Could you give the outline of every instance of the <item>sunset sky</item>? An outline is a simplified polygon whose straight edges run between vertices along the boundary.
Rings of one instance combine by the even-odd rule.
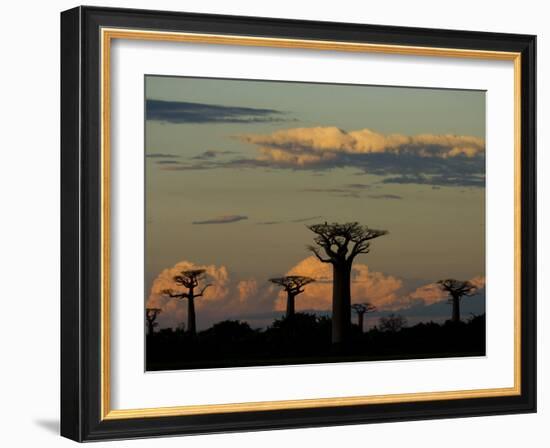
[[[358,256],[353,269],[352,302],[372,302],[380,310],[367,319],[368,326],[390,311],[404,315],[410,323],[450,318],[450,306],[433,282],[448,277],[472,281],[481,288],[479,295],[463,300],[463,314],[484,312],[485,244],[485,92],[435,89],[149,76],[145,78],[146,124],[146,203],[145,288],[147,305],[164,309],[159,318],[160,327],[174,327],[186,319],[186,302],[162,297],[161,290],[173,286],[170,279],[180,270],[204,266],[213,285],[197,303],[197,328],[202,330],[223,319],[247,320],[254,327],[266,326],[285,309],[278,289],[266,280],[291,273],[311,276],[318,280],[296,299],[296,310],[321,313],[331,311],[331,268],[312,257],[305,246],[312,243],[313,233],[305,226],[316,223],[357,221],[374,228],[389,230],[389,234],[373,241],[370,254]]]

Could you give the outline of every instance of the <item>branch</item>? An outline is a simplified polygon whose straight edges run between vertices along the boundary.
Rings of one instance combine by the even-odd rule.
[[[326,263],[331,263],[331,259],[327,259],[320,256],[318,249],[312,246],[308,246],[308,248],[321,262]]]
[[[365,254],[370,252],[369,248],[370,244],[369,243],[365,241],[361,241],[354,244],[354,246],[348,258],[348,260],[353,260],[353,258],[360,254]]]
[[[180,299],[185,298],[189,298],[189,295],[186,293],[174,293],[171,289],[167,289],[162,291],[162,294],[171,298],[176,298]]]
[[[204,286],[200,292],[200,293],[194,296],[195,298],[203,296],[203,294],[208,287],[213,286],[210,284],[208,284]]]

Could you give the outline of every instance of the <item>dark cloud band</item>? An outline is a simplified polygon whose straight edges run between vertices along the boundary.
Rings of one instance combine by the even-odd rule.
[[[149,99],[146,102],[146,119],[148,120],[172,123],[192,123],[196,124],[207,123],[261,123],[270,122],[287,121],[284,112],[273,109],[269,109],[229,106],[189,102],[167,101]]]

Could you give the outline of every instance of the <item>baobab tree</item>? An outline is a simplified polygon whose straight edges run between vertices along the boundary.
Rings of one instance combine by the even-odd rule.
[[[286,318],[291,318],[295,313],[295,297],[304,292],[304,287],[309,284],[315,281],[312,277],[302,276],[290,275],[292,276],[287,276],[269,279],[270,282],[283,287],[287,294],[286,314]]]
[[[388,316],[379,318],[379,326],[380,330],[386,332],[395,333],[399,331],[404,328],[407,324],[406,318],[398,314],[391,313]]]
[[[328,224],[327,221],[323,224],[314,224],[307,227],[316,234],[314,241],[317,246],[308,246],[309,250],[323,263],[331,263],[333,268],[332,320],[332,344],[340,344],[346,341],[349,337],[351,325],[351,270],[354,259],[361,254],[366,254],[370,252],[370,241],[388,233],[384,230],[375,230],[355,222],[341,224],[337,223]],[[324,254],[319,250],[323,250]]]
[[[178,285],[187,289],[185,292],[175,292],[174,290],[170,289],[163,290],[162,293],[168,297],[182,299],[187,299],[188,307],[188,311],[187,315],[188,321],[187,326],[188,332],[192,335],[196,335],[196,324],[195,303],[195,299],[203,296],[206,289],[211,286],[211,284],[207,284],[201,289],[199,293],[195,293],[195,290],[198,286],[200,282],[204,277],[205,269],[196,269],[194,270],[185,270],[180,272],[180,274],[173,277],[173,281]]]
[[[153,335],[154,331],[154,328],[159,325],[156,321],[156,320],[158,316],[161,312],[161,309],[157,308],[146,308],[146,317],[148,329],[148,335]]]
[[[462,297],[468,297],[477,294],[477,287],[472,283],[468,281],[462,281],[454,279],[445,279],[437,282],[443,291],[447,292],[450,296],[449,301],[452,305],[452,322],[456,323],[460,321],[460,304]]]
[[[356,312],[358,319],[358,325],[360,329],[361,333],[363,333],[364,321],[364,315],[369,313],[376,312],[376,306],[369,303],[358,303],[350,306]]]

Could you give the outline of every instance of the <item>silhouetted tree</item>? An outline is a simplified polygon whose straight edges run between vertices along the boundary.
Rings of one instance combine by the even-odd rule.
[[[362,334],[363,331],[364,323],[364,315],[368,313],[371,313],[376,311],[376,306],[373,305],[369,303],[357,303],[359,304],[355,304],[351,305],[351,308],[356,312],[358,319],[358,323],[357,323]]]
[[[406,318],[400,315],[391,313],[388,316],[379,318],[379,327],[381,331],[385,331],[394,333],[399,331],[406,326],[407,322]]]
[[[180,274],[173,277],[174,282],[179,286],[185,287],[188,291],[184,292],[175,292],[171,289],[167,289],[163,291],[163,294],[172,298],[187,299],[188,303],[188,321],[187,325],[188,331],[191,335],[196,335],[196,330],[195,299],[203,296],[205,290],[212,284],[207,284],[201,289],[199,293],[195,293],[195,289],[198,287],[199,283],[204,277],[205,269],[196,269],[194,270],[189,270],[181,271]]]
[[[447,292],[450,296],[449,301],[452,305],[452,316],[451,320],[455,323],[460,322],[460,304],[462,297],[466,297],[474,295],[477,293],[477,287],[469,281],[462,281],[454,279],[445,279],[437,282],[443,291]]]
[[[247,322],[236,320],[227,320],[216,323],[208,329],[201,332],[199,335],[208,338],[213,338],[219,340],[219,343],[228,344],[232,344],[242,342],[256,334],[256,331],[252,329]]]
[[[146,317],[148,328],[148,334],[152,336],[154,332],[154,328],[159,325],[156,321],[156,320],[158,316],[161,312],[161,309],[157,308],[146,308]]]
[[[291,318],[295,313],[295,297],[304,292],[304,286],[315,281],[312,277],[291,275],[282,277],[269,279],[270,282],[283,287],[287,294],[286,315],[287,318]]]
[[[332,343],[337,344],[344,342],[349,338],[351,323],[351,270],[354,258],[360,254],[370,253],[370,240],[387,235],[388,231],[371,229],[356,222],[340,224],[336,223],[329,224],[325,222],[324,224],[314,224],[307,227],[316,234],[314,241],[319,248],[314,246],[307,246],[322,263],[331,263],[333,267],[332,327]],[[320,247],[324,250],[324,255],[319,252]]]

